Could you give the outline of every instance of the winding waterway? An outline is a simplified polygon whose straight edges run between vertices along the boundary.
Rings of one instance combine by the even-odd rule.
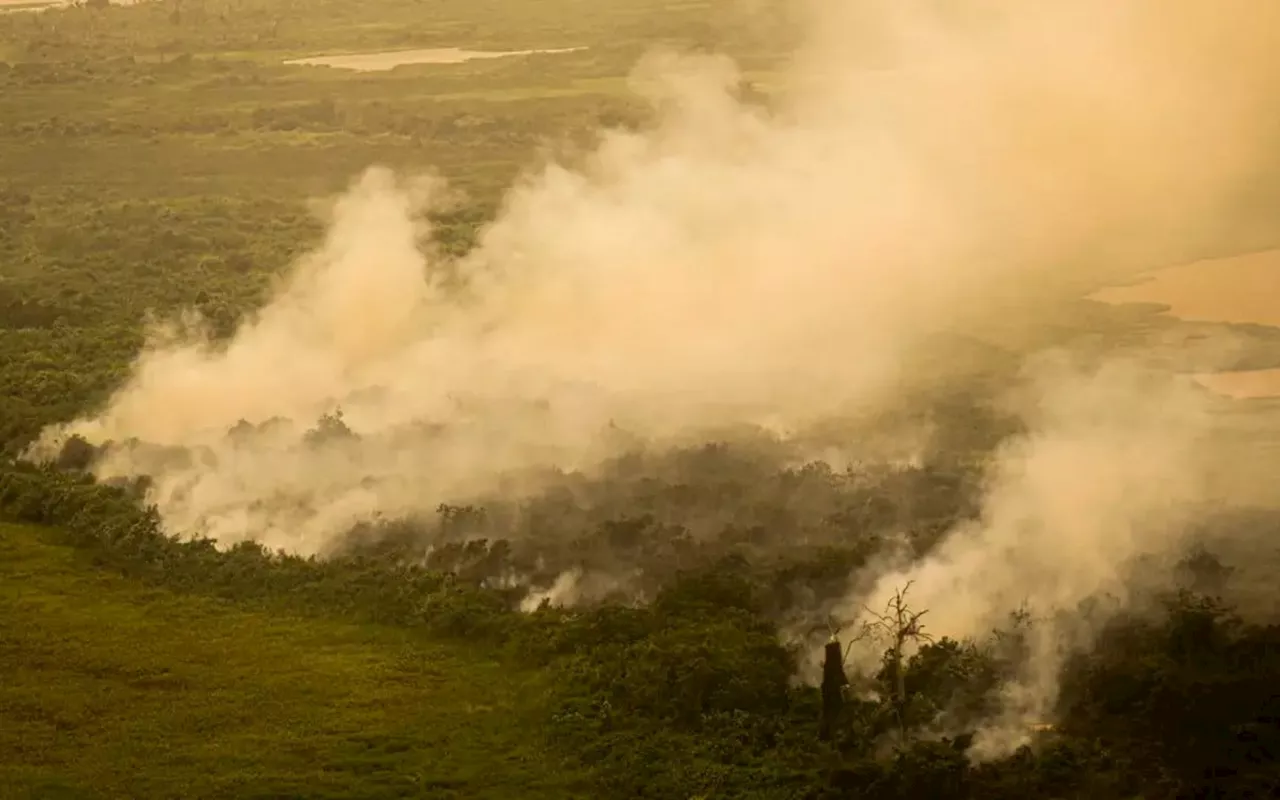
[[[311,57],[286,61],[286,65],[313,66],[323,66],[365,72],[390,70],[400,66],[429,64],[434,65],[463,63],[471,60],[501,58],[526,55],[573,52],[584,48],[572,48],[514,51],[476,51],[457,48],[437,48],[349,54]]]
[[[1128,285],[1108,288],[1091,295],[1092,299],[1110,303],[1153,303],[1167,307],[1166,314],[1186,321],[1262,325],[1280,327],[1280,249],[1224,258],[1205,260],[1157,270],[1147,274],[1141,281]],[[1280,368],[1242,371],[1206,373],[1196,376],[1199,382],[1217,393],[1236,398],[1280,397]]]

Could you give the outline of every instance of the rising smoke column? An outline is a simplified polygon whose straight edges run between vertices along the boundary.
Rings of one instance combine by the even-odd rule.
[[[865,617],[864,609],[882,609],[897,591],[908,591],[911,608],[926,612],[927,626],[938,635],[981,642],[1006,625],[1012,611],[1024,610],[1033,621],[1027,632],[1028,657],[1017,680],[1005,688],[1000,715],[981,730],[973,751],[979,756],[1001,756],[1028,740],[1029,725],[1052,719],[1063,660],[1091,643],[1112,612],[1127,606],[1142,588],[1131,573],[1138,558],[1178,556],[1187,542],[1189,523],[1203,515],[1205,502],[1224,499],[1212,492],[1214,440],[1210,401],[1190,378],[1177,379],[1120,360],[1090,369],[1057,355],[1036,360],[1018,394],[1029,431],[1004,443],[991,463],[981,518],[955,526],[923,559],[858,577],[854,590],[832,613],[851,622]],[[871,647],[859,654],[873,670],[882,653]],[[1091,615],[1080,614],[1086,602],[1107,598]]]
[[[810,36],[781,79],[786,88],[769,111],[739,101],[735,65],[723,58],[656,53],[637,67],[636,86],[662,111],[659,123],[644,132],[603,132],[600,146],[579,166],[551,165],[519,181],[475,251],[453,267],[466,283],[460,296],[436,283],[425,218],[439,185],[370,170],[334,206],[326,240],[297,266],[282,291],[223,348],[176,335],[156,336],[102,413],[47,432],[45,444],[76,432],[94,441],[138,439],[178,449],[114,448],[95,469],[102,478],[146,472],[155,478],[151,496],[170,530],[232,542],[248,537],[301,553],[320,552],[358,520],[430,510],[439,502],[490,491],[540,465],[589,466],[615,451],[610,424],[651,441],[688,441],[727,424],[763,424],[782,431],[891,406],[921,378],[914,367],[938,333],[959,332],[996,316],[1015,326],[1036,316],[1040,303],[1129,265],[1144,266],[1215,231],[1244,179],[1267,166],[1279,28],[1271,4],[1178,0],[931,3],[848,0],[814,5]],[[358,437],[306,448],[299,438],[317,417],[340,406]],[[224,433],[241,420],[258,426],[275,418],[295,421],[228,439]]]

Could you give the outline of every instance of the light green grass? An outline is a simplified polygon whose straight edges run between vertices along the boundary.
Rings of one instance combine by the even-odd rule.
[[[561,798],[586,795],[577,776],[531,737],[540,716],[538,678],[457,647],[428,642],[403,631],[257,613],[210,599],[176,595],[95,570],[77,551],[51,543],[49,531],[0,525],[0,798],[86,797],[159,798],[265,797],[368,798],[378,797]]]

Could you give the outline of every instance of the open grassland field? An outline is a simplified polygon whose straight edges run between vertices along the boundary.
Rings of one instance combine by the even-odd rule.
[[[587,797],[570,771],[536,739],[544,690],[524,668],[494,660],[464,646],[438,644],[394,628],[326,621],[244,608],[229,601],[183,595],[100,571],[81,553],[57,542],[51,530],[4,525],[0,534],[0,795],[7,798],[340,797]]]
[[[1280,241],[1279,119],[1249,104],[1272,74],[1261,5],[1203,18],[1192,0],[1142,0],[1129,26],[1101,0],[1045,0],[1053,18],[1016,3],[739,0],[173,0],[75,4],[0,2],[0,798],[611,798],[775,800],[1163,800],[1280,797],[1280,502],[1279,331],[1268,308]],[[1125,80],[1090,72],[1110,52],[1104,29],[1142,55],[1171,54],[1197,81],[1168,81],[1146,62]],[[891,63],[927,44],[922,73],[968,36],[979,42],[976,74],[946,69],[936,82]],[[1140,283],[1137,271],[1241,255],[1234,269]],[[651,95],[675,53],[697,54],[682,93]],[[391,176],[441,177],[448,189],[417,219],[415,184]],[[196,345],[169,342],[156,322],[200,324]],[[916,29],[889,6],[937,14],[938,27]],[[934,170],[953,194],[912,192]],[[1270,156],[1229,158],[1259,139]]]

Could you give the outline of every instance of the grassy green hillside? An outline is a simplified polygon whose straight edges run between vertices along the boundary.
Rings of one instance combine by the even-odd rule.
[[[98,570],[81,553],[53,542],[50,529],[5,525],[0,534],[0,798],[351,797],[421,797],[558,798],[584,796],[579,776],[539,742],[542,689],[537,676],[462,646],[431,642],[402,630],[247,610],[225,601],[176,594]]]

